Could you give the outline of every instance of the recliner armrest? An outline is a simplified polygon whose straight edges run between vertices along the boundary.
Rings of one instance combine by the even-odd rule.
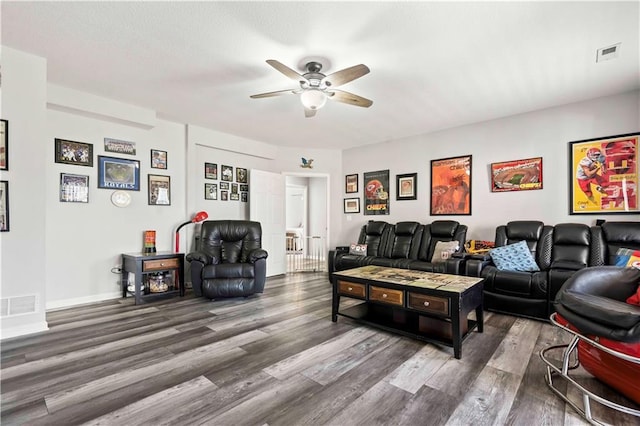
[[[476,277],[481,277],[481,271],[487,266],[492,264],[491,258],[487,254],[486,258],[482,255],[473,255],[465,260],[465,273],[464,275]]]
[[[218,259],[214,258],[214,257],[203,252],[194,252],[187,254],[186,259],[186,260],[190,262],[195,261],[200,262],[205,265],[212,264],[217,264],[219,263]]]
[[[572,261],[566,260],[556,260],[551,264],[550,268],[553,269],[577,270],[583,269],[584,268],[588,266],[584,263]]]
[[[261,259],[265,259],[269,256],[266,250],[259,248],[261,249],[256,249],[249,252],[247,259],[249,263],[254,263],[259,260]]]

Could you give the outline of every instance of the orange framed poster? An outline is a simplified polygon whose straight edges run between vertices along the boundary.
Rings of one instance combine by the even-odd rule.
[[[639,168],[638,155],[640,133],[634,133],[579,141],[569,142],[570,204],[570,214],[636,214],[640,213],[638,202]]]
[[[431,161],[431,202],[430,215],[471,215],[471,179],[472,157],[471,155],[441,159]]]

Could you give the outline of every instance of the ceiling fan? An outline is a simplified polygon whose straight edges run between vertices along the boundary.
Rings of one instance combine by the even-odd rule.
[[[321,73],[322,64],[314,61],[310,62],[305,65],[306,70],[305,74],[300,74],[276,60],[271,59],[266,61],[271,66],[299,84],[299,88],[283,90],[252,95],[249,97],[254,99],[278,96],[286,94],[300,94],[300,98],[305,110],[305,117],[309,118],[315,116],[317,110],[323,107],[328,99],[356,106],[368,108],[372,105],[372,101],[361,96],[334,88],[340,86],[363,76],[370,72],[369,68],[365,65],[361,64],[344,69],[328,75]]]

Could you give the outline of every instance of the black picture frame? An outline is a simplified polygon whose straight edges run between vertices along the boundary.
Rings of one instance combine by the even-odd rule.
[[[93,167],[93,144],[57,138],[54,139],[55,148],[55,163],[75,165],[82,166]]]
[[[171,180],[170,176],[162,175],[148,174],[148,205],[163,206],[171,206]]]
[[[0,232],[8,232],[10,229],[9,212],[10,214],[9,203],[9,182],[5,180],[1,180],[0,183]]]
[[[204,195],[205,200],[217,200],[218,198],[218,185],[213,183],[205,183],[205,191]]]
[[[345,176],[345,193],[357,193],[359,190],[359,181],[358,183],[359,175],[357,174],[349,174]]]
[[[356,197],[352,198],[344,198],[343,205],[343,210],[345,214],[361,213],[360,212],[360,198]]]
[[[233,167],[234,166],[222,165],[221,164],[221,169],[220,173],[221,175],[220,179],[223,181],[232,182],[234,178]]]
[[[640,214],[640,201],[634,193],[640,185],[640,132],[630,133],[569,142],[568,149],[569,215]]]
[[[98,188],[121,190],[140,191],[140,162],[136,160],[104,156],[98,156]]]
[[[400,174],[396,175],[396,200],[400,201],[403,200],[417,200],[417,173],[410,173],[408,174]]]
[[[80,175],[65,173],[60,173],[60,195],[59,202],[82,203],[89,203],[89,175]]]
[[[460,156],[431,160],[430,216],[449,215],[472,215],[472,155]]]
[[[154,149],[151,149],[151,166],[149,167],[156,169],[162,169],[166,170],[168,167],[168,155],[167,151],[158,150]]]
[[[236,169],[236,182],[246,184],[248,181],[248,173],[246,168],[242,168],[238,167]]]
[[[8,171],[9,159],[9,149],[8,147],[9,143],[9,125],[8,120],[0,119],[0,170]]]
[[[218,179],[218,167],[217,163],[211,163],[205,162],[204,165],[204,173],[205,179],[209,179],[216,180]]]

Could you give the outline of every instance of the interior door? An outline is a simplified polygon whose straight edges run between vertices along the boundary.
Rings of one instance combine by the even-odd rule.
[[[286,274],[286,195],[285,176],[279,174],[252,169],[251,174],[250,220],[260,222],[262,227],[262,247],[268,252],[267,265],[267,276]]]

